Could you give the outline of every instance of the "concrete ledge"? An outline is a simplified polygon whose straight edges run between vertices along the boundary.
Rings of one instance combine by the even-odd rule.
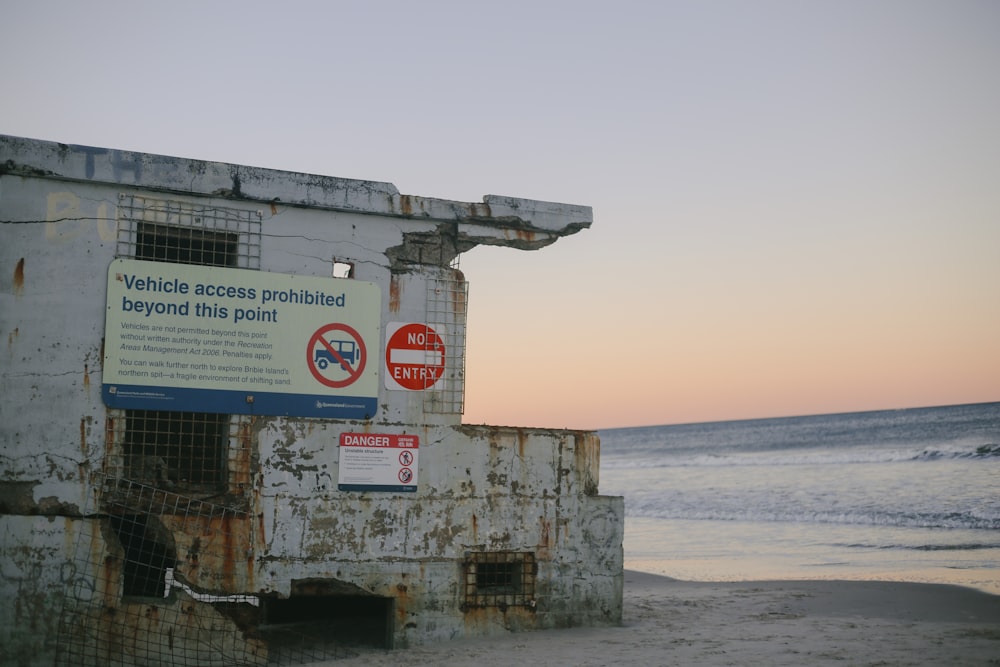
[[[593,218],[592,207],[488,195],[479,204],[401,194],[392,183],[325,176],[95,147],[59,143],[0,135],[0,175],[17,175],[138,187],[153,190],[367,214],[448,222],[474,223],[527,232],[536,231],[559,236],[572,234],[591,225]]]

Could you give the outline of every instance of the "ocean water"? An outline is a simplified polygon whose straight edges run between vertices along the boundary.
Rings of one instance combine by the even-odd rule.
[[[763,579],[848,579],[910,581],[961,584],[1000,595],[1000,403],[770,419],[601,430],[601,494],[624,496],[626,517],[624,547],[625,567],[689,580],[736,581]]]

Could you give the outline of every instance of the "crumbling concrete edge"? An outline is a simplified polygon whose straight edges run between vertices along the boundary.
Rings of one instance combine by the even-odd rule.
[[[477,224],[527,234],[538,232],[556,237],[573,234],[592,225],[592,207],[487,194],[481,202],[462,202],[403,194],[391,183],[326,176],[96,147],[60,143],[0,135],[0,174],[137,187],[158,191],[339,211],[433,221]]]

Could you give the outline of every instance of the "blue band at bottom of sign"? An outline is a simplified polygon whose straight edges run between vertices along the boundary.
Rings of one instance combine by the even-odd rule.
[[[180,388],[138,385],[104,384],[102,392],[105,405],[112,408],[203,412],[207,413],[310,417],[338,419],[373,419],[377,408],[377,397],[332,396],[282,393]]]
[[[416,492],[418,488],[414,485],[381,485],[373,484],[369,485],[363,484],[338,484],[338,491],[354,491],[377,492]]]

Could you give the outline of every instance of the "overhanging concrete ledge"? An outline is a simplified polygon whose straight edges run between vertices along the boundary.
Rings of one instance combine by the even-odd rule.
[[[552,237],[569,235],[589,227],[593,220],[592,207],[486,194],[480,203],[462,202],[403,194],[391,183],[333,177],[87,146],[66,144],[0,135],[0,175],[42,176],[61,180],[115,184],[146,188],[150,190],[255,201],[270,204],[445,222],[470,223],[512,231],[511,237],[539,232]]]

